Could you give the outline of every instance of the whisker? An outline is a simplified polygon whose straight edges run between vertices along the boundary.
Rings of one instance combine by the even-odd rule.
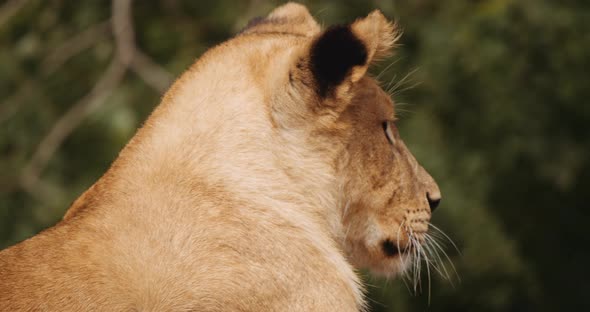
[[[416,296],[418,292],[420,273],[420,259],[419,246],[420,245],[416,244],[415,235],[412,230],[413,229],[409,228],[410,234],[410,239],[414,256],[414,275],[413,273],[414,281],[414,292]]]
[[[446,238],[439,233],[438,232],[430,231],[428,234],[432,236],[434,238],[438,239],[441,243],[445,243]]]
[[[400,89],[395,90],[390,93],[389,93],[391,97],[394,97],[405,91],[410,90],[416,87],[422,83],[423,82],[419,81],[407,87]]]
[[[409,277],[407,271],[404,271],[402,274],[402,280],[406,287],[409,293],[411,294],[411,289],[409,285],[408,286],[408,281]]]
[[[398,112],[411,113],[415,112],[409,109],[395,107],[397,108],[395,110],[397,114]]]
[[[418,288],[421,294],[422,290],[422,282],[421,278],[422,262],[422,254],[420,245],[417,239],[413,238],[415,239],[415,244],[417,252],[418,257],[417,261],[418,267],[417,279],[418,283]]]
[[[411,278],[412,288],[413,289],[415,289],[415,258],[416,260],[415,254],[415,250],[413,244],[412,238],[412,234],[408,226],[405,226],[405,230],[408,237],[408,245],[407,247],[409,251],[410,268],[409,266],[408,272],[409,278]],[[415,296],[415,292],[414,290],[414,294]]]
[[[392,62],[381,71],[375,78],[375,80],[379,81],[379,80],[384,73],[392,66],[401,60],[401,58],[398,58]]]
[[[443,273],[440,268],[439,266],[445,266],[442,264],[442,260],[440,257],[437,253],[438,251],[431,244],[433,243],[431,242],[432,238],[426,232],[425,237],[425,243],[424,245],[425,249],[433,258],[431,261],[432,267],[436,270],[438,274],[442,276],[443,278],[448,279],[448,272]],[[438,259],[439,263],[436,262]]]
[[[435,247],[441,252],[448,261],[452,268],[459,281],[461,280],[455,267],[451,259],[448,255],[440,245],[439,243],[434,240],[431,241],[433,242]],[[450,278],[449,281],[451,281]]]
[[[410,231],[413,235],[409,238],[412,243],[412,249],[414,253],[414,295],[418,295],[418,289],[420,277],[420,254],[418,250],[418,245],[417,247],[416,242],[414,239],[414,233],[410,227]]]
[[[453,240],[443,231],[442,230],[431,223],[429,221],[429,226],[431,227],[438,232],[444,236],[453,246],[460,255],[462,255],[459,249]]]
[[[415,286],[416,282],[415,273],[416,269],[416,265],[415,261],[416,259],[415,252],[415,248],[413,247],[412,234],[409,230],[409,228],[406,223],[405,219],[401,224],[398,230],[398,240],[397,242],[399,247],[399,232],[402,228],[408,237],[408,245],[403,249],[411,252],[406,254],[407,258],[410,262],[409,264],[409,268],[403,272],[402,277],[403,277],[403,281],[407,288],[409,293],[413,293],[413,295],[416,295]],[[402,256],[402,265],[404,266],[406,265]],[[414,286],[410,286],[409,282],[410,283]],[[414,291],[411,290],[414,289]]]
[[[424,248],[421,247],[423,252],[423,255],[426,261],[426,265],[428,285],[428,305],[430,305],[431,295],[431,283],[430,264],[430,260],[427,255]]]
[[[351,226],[352,222],[351,224],[350,221],[344,234],[343,240],[344,238],[344,241],[345,243],[348,236]]]
[[[422,290],[421,277],[422,257],[422,254],[421,247],[417,239],[414,238],[414,242],[415,244],[418,257],[417,262],[418,267],[417,274],[418,288],[421,294]]]
[[[442,248],[439,243],[433,240],[432,243],[433,250],[434,250],[436,254],[437,260],[440,264],[440,269],[441,267],[444,272],[443,277],[447,280],[452,283],[451,275],[444,260],[443,259],[440,254],[441,253],[440,251]]]
[[[394,75],[391,79],[387,85],[385,89],[388,91],[385,91],[389,94],[391,94],[391,92],[389,92],[391,86],[394,81],[397,77],[397,74],[394,74]]]
[[[350,206],[350,200],[348,200],[345,205],[343,211],[342,219],[343,219],[347,216]]]
[[[398,248],[400,248],[400,232],[403,227],[406,220],[404,219],[400,225],[399,225],[397,233],[397,240],[396,245],[397,243]],[[400,253],[400,259],[402,267],[405,267],[404,259],[403,254],[404,253]]]
[[[369,296],[366,296],[366,300],[367,299],[371,302],[380,306],[384,308],[387,307],[386,305],[382,303],[377,301]],[[366,306],[365,309],[367,308]]]
[[[418,68],[416,68],[406,74],[403,78],[396,83],[393,87],[389,88],[389,84],[388,87],[387,93],[390,93],[394,92],[406,82],[407,79],[417,71],[418,71]]]
[[[344,221],[347,216],[349,212],[351,201],[352,200],[348,199],[342,210],[342,214],[341,218],[342,222]],[[345,245],[346,240],[348,236],[352,223],[348,221],[348,225],[344,234],[342,238],[342,244]],[[341,195],[339,199],[340,203],[344,202],[345,195],[343,193],[343,187],[341,187]]]

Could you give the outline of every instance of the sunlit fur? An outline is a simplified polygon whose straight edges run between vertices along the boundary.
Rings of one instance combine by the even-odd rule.
[[[346,70],[345,77],[321,96],[309,67],[310,49],[323,32],[304,6],[291,3],[277,8],[269,17],[245,29],[242,33],[205,53],[167,92],[163,100],[106,173],[70,207],[62,223],[0,253],[0,307],[12,311],[38,310],[81,311],[355,311],[365,308],[362,285],[354,268],[367,268],[390,277],[410,266],[420,271],[420,257],[439,257],[440,246],[427,234],[431,211],[426,197],[441,198],[437,185],[410,153],[393,127],[391,142],[385,136],[382,122],[395,119],[394,103],[366,71],[373,60],[387,56],[399,34],[378,10],[350,25],[350,31],[366,47],[367,63]],[[387,256],[381,247],[385,239],[395,243],[401,253]]]

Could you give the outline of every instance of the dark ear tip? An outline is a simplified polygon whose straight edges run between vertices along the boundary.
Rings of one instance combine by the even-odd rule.
[[[357,38],[348,25],[341,25],[331,27],[318,37],[311,47],[310,60],[312,72],[318,84],[320,95],[325,96],[329,88],[337,85],[341,83],[349,72],[352,67],[366,64],[368,56],[367,50],[363,42]]]
[[[261,16],[257,16],[257,17],[252,18],[244,28],[249,28],[255,26],[264,22],[265,18],[266,17]]]

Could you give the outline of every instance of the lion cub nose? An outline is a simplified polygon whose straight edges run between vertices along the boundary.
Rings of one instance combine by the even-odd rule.
[[[430,193],[427,193],[426,195],[430,208],[431,212],[435,212],[434,211],[439,205],[441,200],[441,196],[431,196]]]

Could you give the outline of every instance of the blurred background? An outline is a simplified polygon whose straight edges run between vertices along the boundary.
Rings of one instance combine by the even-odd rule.
[[[395,56],[372,69],[385,86],[395,87],[394,99],[398,104],[400,133],[421,164],[439,181],[444,198],[432,221],[454,240],[460,253],[449,242],[445,248],[456,269],[450,281],[433,272],[429,296],[427,277],[423,276],[421,293],[408,289],[400,279],[388,281],[366,275],[372,311],[589,311],[590,245],[589,221],[590,167],[590,1],[476,0],[452,1],[427,0],[373,1],[303,1],[322,25],[349,22],[377,8],[398,21],[405,31]],[[205,1],[171,0],[136,1],[129,6],[125,1],[11,0],[0,2],[0,249],[16,243],[57,222],[74,199],[99,178],[155,106],[171,82],[209,48],[235,35],[252,18],[266,14],[281,1]]]

